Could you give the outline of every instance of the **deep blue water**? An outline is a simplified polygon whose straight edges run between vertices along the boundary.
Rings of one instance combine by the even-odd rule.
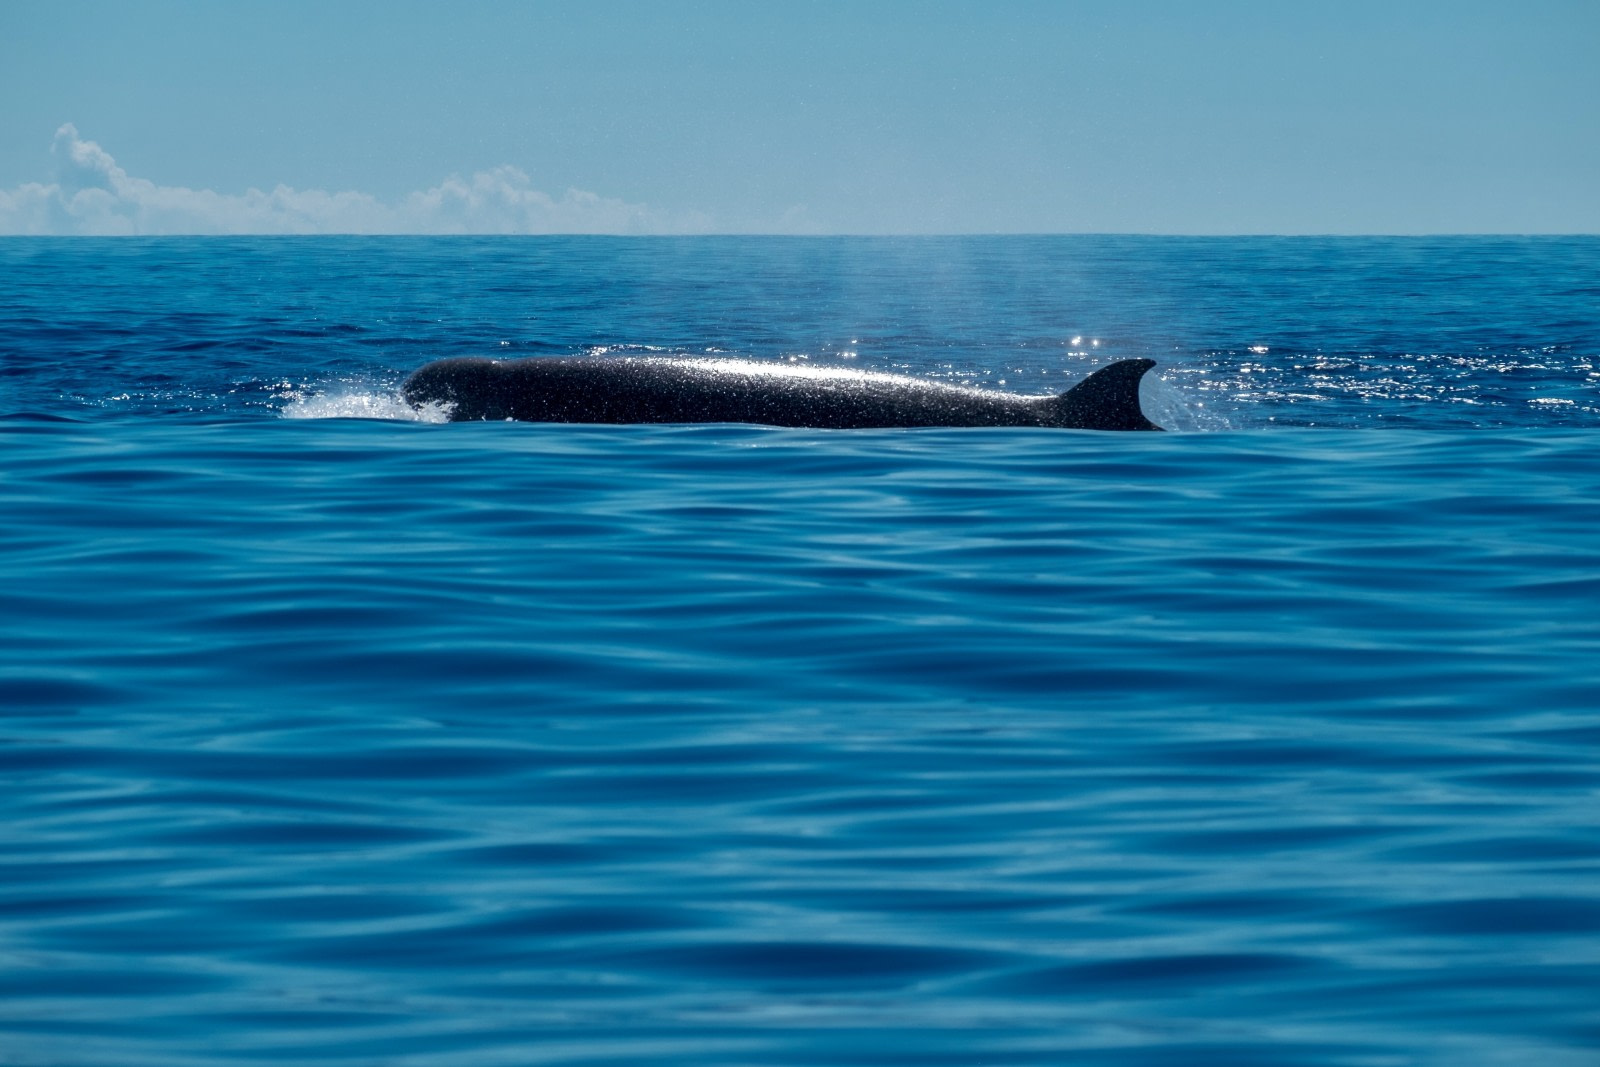
[[[0,239],[0,1062],[23,1064],[596,1064],[1578,1065],[1600,1054],[1600,239],[939,238],[935,239]],[[1023,392],[1060,391],[1094,364],[1138,354],[1161,361],[1146,406],[1169,434],[1031,430],[810,431],[726,425],[626,427],[421,423],[393,397],[406,372],[437,356],[571,354],[604,348],[839,362]]]

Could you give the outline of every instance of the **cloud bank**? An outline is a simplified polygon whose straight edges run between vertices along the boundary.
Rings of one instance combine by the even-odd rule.
[[[0,192],[0,235],[356,234],[545,234],[568,233],[635,234],[706,232],[710,220],[698,215],[673,215],[573,188],[557,198],[532,187],[528,174],[510,165],[478,172],[467,178],[452,176],[436,186],[388,203],[366,193],[299,190],[280,184],[268,192],[253,188],[240,195],[176,186],[163,186],[128,174],[97,142],[82,139],[70,122],[57,130],[51,150],[59,169],[55,183],[28,183]]]

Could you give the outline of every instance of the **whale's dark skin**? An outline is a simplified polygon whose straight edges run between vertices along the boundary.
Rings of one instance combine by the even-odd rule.
[[[579,423],[740,423],[843,429],[912,427],[1013,426],[1119,430],[1159,430],[1143,414],[1138,401],[1139,380],[1155,363],[1147,359],[1129,359],[1105,366],[1059,396],[1027,396],[955,386],[903,376],[801,364],[718,358],[593,356],[495,361],[483,358],[452,358],[424,365],[402,384],[402,396],[411,405],[437,404],[447,408],[451,421],[502,420]]]

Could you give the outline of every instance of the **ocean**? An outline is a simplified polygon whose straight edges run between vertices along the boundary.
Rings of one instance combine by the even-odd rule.
[[[1050,236],[943,238],[0,238],[0,1063],[120,1067],[223,1064],[1172,1065],[1594,1065],[1600,1050],[1600,238],[1215,238]],[[436,357],[716,354],[879,370],[1011,392],[1050,394],[1115,358],[1153,357],[1144,408],[1168,433],[983,428],[841,431],[726,425],[438,424],[398,400],[402,378]]]

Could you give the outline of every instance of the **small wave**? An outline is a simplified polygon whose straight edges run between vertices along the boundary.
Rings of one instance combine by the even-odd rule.
[[[435,423],[448,422],[452,405],[432,402],[417,406],[410,405],[396,392],[367,390],[295,396],[282,408],[282,417],[294,419],[359,418]]]

